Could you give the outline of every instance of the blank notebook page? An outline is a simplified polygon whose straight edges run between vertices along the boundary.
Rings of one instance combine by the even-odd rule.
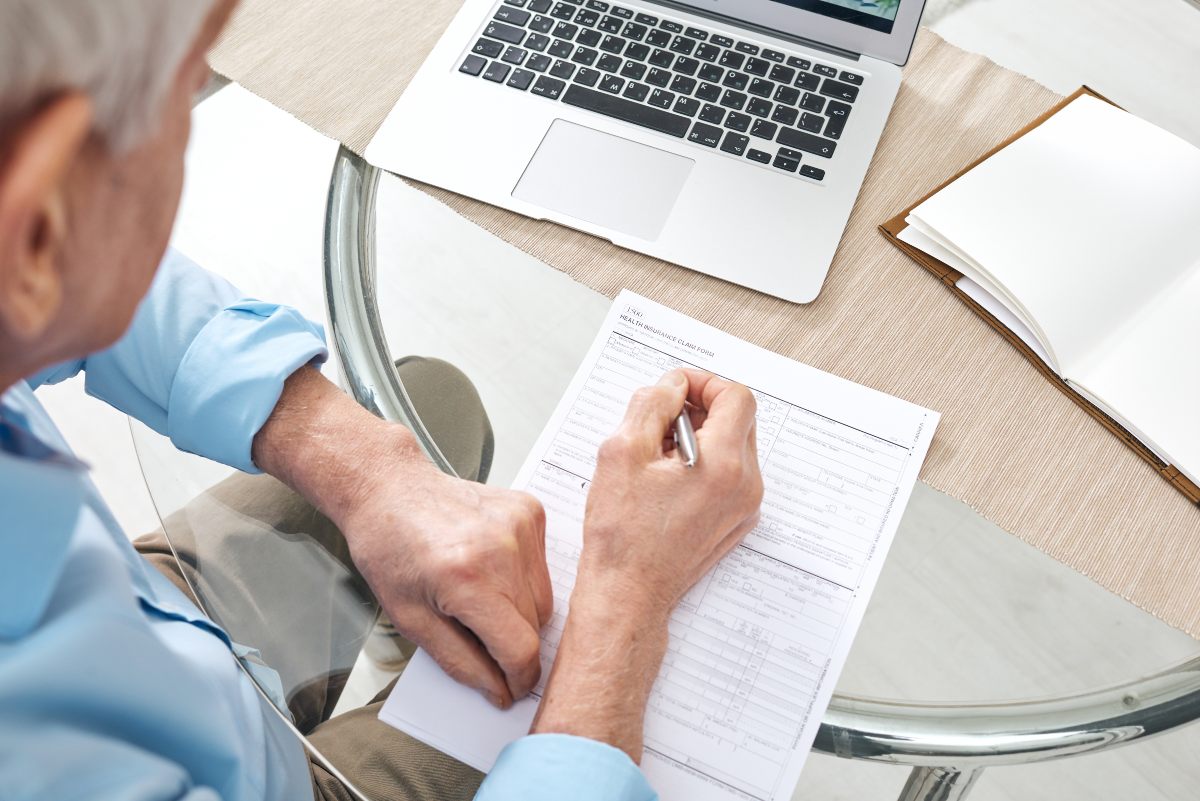
[[[1062,376],[1072,378],[1121,338],[1121,332],[1158,293],[1181,282],[1200,256],[1200,149],[1097,98],[1083,95],[1023,137],[1001,150],[914,209],[912,214],[970,256],[1018,299],[1044,332]]]

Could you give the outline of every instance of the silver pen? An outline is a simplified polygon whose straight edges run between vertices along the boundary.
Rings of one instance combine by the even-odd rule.
[[[674,421],[674,441],[686,467],[691,468],[696,465],[699,454],[695,432],[689,416],[686,403],[683,410]]]

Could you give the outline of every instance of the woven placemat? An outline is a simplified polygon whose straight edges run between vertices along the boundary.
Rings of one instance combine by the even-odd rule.
[[[525,218],[433,187],[416,185],[489,231],[609,297],[626,287],[779,353],[942,412],[943,418],[921,476],[928,484],[963,500],[992,521],[1169,623],[1200,637],[1200,593],[1193,590],[1200,571],[1200,511],[1039,374],[1022,356],[927,273],[886,242],[875,227],[1052,105],[1060,96],[1024,77],[953,47],[925,29],[917,39],[900,94],[822,293],[812,305],[797,306],[625,250],[584,234]],[[450,0],[428,0],[419,4],[383,4],[369,0],[246,0],[212,58],[215,69],[360,154],[459,6]]]

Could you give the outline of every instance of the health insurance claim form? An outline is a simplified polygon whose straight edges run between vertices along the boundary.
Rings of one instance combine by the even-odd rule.
[[[939,414],[771,353],[627,291],[618,296],[598,336],[513,485],[538,497],[545,506],[547,556],[555,593],[555,615],[542,634],[543,683],[506,713],[494,709],[478,694],[451,681],[424,652],[418,652],[381,710],[380,719],[481,770],[489,770],[504,745],[528,733],[561,637],[582,542],[583,511],[600,443],[617,428],[633,391],[678,366],[699,367],[749,386],[757,399],[757,446],[765,487],[760,524],[685,597],[671,619],[668,651],[648,703],[642,768],[663,801],[714,799],[790,799],[934,433]]]

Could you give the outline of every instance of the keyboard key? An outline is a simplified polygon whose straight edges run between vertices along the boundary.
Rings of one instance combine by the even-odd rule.
[[[700,66],[700,62],[693,58],[681,55],[675,61],[673,67],[674,71],[681,74],[689,76],[694,75]]]
[[[785,84],[791,84],[795,77],[796,72],[794,69],[778,64],[776,64],[771,70],[769,77],[771,80]]]
[[[816,91],[819,85],[820,80],[818,76],[812,73],[800,73],[794,85],[799,88],[806,91]]]
[[[557,38],[569,41],[573,39],[579,30],[578,26],[569,23],[559,22],[555,27],[552,35]]]
[[[825,115],[833,117],[848,117],[852,107],[846,104],[831,100],[825,111]]]
[[[825,99],[817,95],[810,93],[805,93],[799,104],[800,108],[804,110],[816,113],[820,113],[823,108],[825,103]]]
[[[499,83],[504,81],[507,77],[511,68],[510,66],[493,60],[484,73],[483,77],[488,80]]]
[[[799,166],[799,161],[779,153],[776,156],[773,162],[773,166],[794,173]]]
[[[557,99],[563,92],[566,85],[563,81],[549,77],[545,75],[540,75],[532,88],[531,92],[553,100]]]
[[[667,20],[662,20],[660,23],[660,28],[671,33],[678,34],[683,32],[683,26],[679,23]]]
[[[556,19],[563,20],[569,20],[574,17],[576,10],[571,4],[564,2],[558,2],[551,11],[550,15]]]
[[[648,31],[646,26],[632,22],[628,22],[622,30],[621,35],[625,38],[640,42],[645,36]]]
[[[552,3],[551,0],[531,0],[527,8],[536,14],[540,14],[544,13],[551,8]]]
[[[763,58],[775,62],[784,62],[785,54],[781,52],[769,49],[763,49],[761,54]]]
[[[674,101],[676,96],[674,93],[661,89],[654,89],[650,94],[648,101],[651,105],[666,109],[670,108]]]
[[[659,21],[656,17],[643,13],[638,13],[635,18],[635,22],[649,26],[657,26]]]
[[[609,5],[601,0],[588,0],[585,4],[587,8],[597,12],[607,12],[609,9]]]
[[[771,66],[770,62],[760,58],[751,57],[745,63],[743,70],[753,75],[761,77],[766,76],[769,71]]]
[[[573,64],[559,59],[550,70],[550,74],[557,78],[568,80],[572,77],[576,68]]]
[[[739,42],[735,46],[737,51],[738,51],[752,55],[757,55],[759,52],[759,47],[755,45],[743,42]]]
[[[505,52],[502,58],[504,62],[516,65],[521,65],[528,53],[528,51],[511,45]]]
[[[811,113],[806,112],[800,116],[799,127],[804,130],[814,133],[820,133],[827,118]]]
[[[589,27],[595,26],[599,20],[600,16],[597,12],[586,9],[581,9],[576,15],[573,21],[580,26]]]
[[[595,86],[602,74],[597,70],[586,67],[582,67],[577,72],[574,79],[574,83],[589,87]]]
[[[603,36],[599,31],[592,29],[585,29],[580,32],[575,41],[577,45],[590,48],[594,48],[598,46]]]
[[[836,148],[836,142],[791,128],[782,128],[776,139],[780,144],[827,158],[832,156]]]
[[[469,75],[476,76],[480,74],[487,62],[485,58],[473,54],[467,56],[460,67],[459,71]]]
[[[725,135],[720,148],[721,151],[740,156],[744,155],[749,143],[749,138],[741,134],[731,131]]]
[[[623,93],[624,97],[637,101],[644,101],[649,93],[650,89],[647,85],[634,82],[630,82]]]
[[[723,86],[739,90],[745,89],[749,80],[749,76],[733,70],[728,70],[722,82]]]
[[[806,164],[800,167],[800,174],[805,177],[811,178],[815,180],[822,180],[825,175],[825,171],[811,165]]]
[[[572,4],[573,5],[578,6],[582,5],[583,1],[584,0],[565,0],[568,2]]]
[[[708,82],[719,82],[724,76],[724,71],[720,66],[713,64],[702,64],[698,73],[699,78]]]
[[[699,114],[699,119],[703,121],[719,125],[723,121],[725,113],[724,109],[711,104],[705,104]]]
[[[824,134],[828,139],[839,140],[845,127],[846,117],[836,117],[829,117],[827,125],[825,127]]]
[[[768,140],[773,140],[777,130],[777,124],[761,119],[755,121],[751,130],[751,135],[760,138]]]
[[[605,16],[597,26],[600,30],[610,34],[619,34],[623,26],[623,22],[620,18],[612,16]]]
[[[765,98],[770,97],[773,93],[775,88],[775,84],[767,80],[758,77],[752,79],[747,90],[750,94]]]
[[[676,75],[671,84],[671,90],[677,93],[689,95],[696,89],[697,81],[693,78]]]
[[[525,42],[525,47],[536,52],[543,52],[552,40],[550,38],[541,34],[533,33],[528,36]]]
[[[687,117],[572,84],[563,95],[563,103],[593,111],[627,122],[649,128],[676,137],[684,137],[687,133],[690,121]]]
[[[718,62],[722,66],[732,70],[740,69],[745,59],[745,55],[727,50],[722,53],[722,55]]]
[[[529,20],[531,16],[530,12],[509,6],[502,5],[495,13],[494,19],[517,26],[524,26]]]
[[[798,101],[800,97],[800,91],[792,87],[785,85],[780,85],[777,89],[773,97],[774,101],[790,105],[795,105]]]
[[[504,45],[497,41],[485,39],[479,39],[472,49],[473,53],[489,58],[498,58],[504,49]]]
[[[723,48],[734,48],[734,40],[726,36],[717,34],[713,34],[710,39],[711,43]]]
[[[764,164],[769,164],[771,160],[771,157],[769,153],[755,149],[749,149],[747,153],[747,158],[753,161]]]
[[[720,102],[722,106],[740,111],[745,105],[747,98],[746,94],[729,89],[724,92]]]
[[[708,62],[714,62],[721,52],[719,48],[709,43],[702,43],[696,50],[694,55],[701,60]]]
[[[639,43],[634,42],[629,44],[625,52],[625,56],[630,59],[634,59],[640,61],[645,61],[651,52],[649,46]]]
[[[734,111],[728,113],[725,122],[725,127],[738,132],[745,132],[750,126],[752,118],[747,115]]]
[[[528,25],[530,29],[539,33],[547,33],[553,28],[556,23],[555,19],[551,17],[538,15],[534,17],[532,22]]]
[[[660,88],[668,86],[672,79],[672,74],[665,70],[657,68],[651,68],[645,80],[652,85]]]
[[[615,6],[610,10],[613,15],[623,19],[631,19],[635,13],[631,10],[623,7]]]
[[[604,75],[599,82],[598,88],[602,91],[614,94],[619,94],[624,87],[625,83],[624,79],[614,75]]]
[[[826,65],[819,64],[812,66],[812,70],[819,75],[833,78],[837,76],[837,70],[834,68]]]
[[[534,54],[529,59],[526,67],[537,72],[543,72],[550,67],[553,62],[551,58],[543,54]]]
[[[574,48],[570,43],[555,39],[547,51],[552,57],[564,59],[569,58]]]
[[[858,86],[862,85],[864,78],[860,75],[845,71],[842,71],[839,76],[840,80],[846,83]]]
[[[669,68],[676,58],[668,50],[656,49],[651,55],[648,60],[654,66],[665,68]]]
[[[673,52],[685,55],[691,55],[698,43],[696,40],[683,36],[675,36],[668,48]]]
[[[722,134],[721,129],[701,122],[696,122],[693,126],[691,131],[688,136],[689,141],[695,142],[713,148],[717,147],[720,141]]]
[[[786,125],[792,125],[796,120],[799,113],[797,109],[777,104],[771,117],[772,121]]]
[[[504,0],[505,3],[512,6],[521,7],[525,5],[526,0]]]
[[[768,101],[761,98],[751,98],[746,109],[748,113],[760,117],[765,117],[769,115],[773,105]]]
[[[640,80],[645,74],[647,70],[647,65],[631,60],[627,60],[620,71],[621,76],[635,80]]]
[[[659,48],[664,48],[668,46],[672,38],[668,32],[660,29],[655,29],[647,34],[645,41],[646,43]]]
[[[583,66],[591,66],[599,55],[597,51],[586,47],[577,47],[571,58],[572,61]]]
[[[623,60],[620,58],[611,54],[602,54],[599,59],[596,66],[603,71],[613,73],[617,72],[623,64]]]
[[[536,74],[525,69],[515,69],[505,85],[522,90],[528,89]]]
[[[689,117],[694,117],[698,112],[701,106],[700,102],[692,98],[686,97],[679,97],[676,102],[673,110],[678,113],[687,115]]]
[[[687,27],[684,32],[686,36],[702,41],[707,39],[709,34],[705,31],[701,29],[693,27]]]
[[[600,49],[605,52],[614,54],[621,53],[625,46],[625,41],[617,36],[607,35],[600,44]]]
[[[718,100],[721,94],[721,87],[708,83],[701,83],[695,93],[697,98],[706,101],[714,101]]]
[[[791,56],[787,58],[786,64],[799,70],[809,70],[811,67],[811,63],[807,60],[797,56]]]
[[[825,79],[822,83],[820,90],[821,94],[851,103],[856,99],[859,91],[858,87],[829,79]]]

